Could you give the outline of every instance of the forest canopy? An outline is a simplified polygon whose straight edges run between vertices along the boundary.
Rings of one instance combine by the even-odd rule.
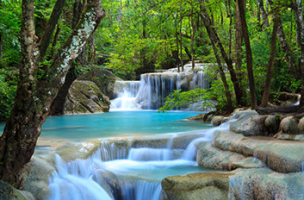
[[[302,23],[299,17],[303,13],[296,1],[288,0],[276,1],[260,0],[256,1],[250,0],[245,1],[219,0],[200,1],[190,0],[186,1],[176,0],[155,1],[121,0],[104,0],[102,5],[106,11],[107,15],[87,44],[82,56],[73,63],[75,76],[94,68],[105,68],[124,79],[138,79],[140,74],[153,71],[157,69],[167,69],[182,65],[192,60],[204,63],[219,63],[218,67],[213,67],[207,70],[213,80],[211,92],[206,96],[210,98],[219,100],[221,109],[229,107],[248,106],[250,101],[249,84],[250,77],[247,73],[248,56],[241,19],[239,2],[243,4],[243,8],[252,55],[252,65],[256,99],[259,106],[261,103],[270,61],[273,65],[270,83],[270,93],[283,91],[290,92],[300,92],[301,86],[301,36]],[[0,78],[0,120],[3,121],[7,119],[13,106],[17,87],[19,62],[21,57],[20,35],[21,27],[21,0],[1,0],[0,5]],[[51,44],[47,50],[45,59],[41,61],[45,66],[50,65],[52,58],[57,50],[64,42],[75,26],[86,1],[72,0],[67,0],[64,5],[62,14],[50,39]],[[36,34],[40,38],[51,15],[56,0],[42,1],[35,1],[34,13]],[[275,17],[277,20],[277,30],[274,30]],[[272,54],[274,59],[269,61]],[[276,41],[271,44],[274,37]],[[271,36],[276,31],[275,37]]]

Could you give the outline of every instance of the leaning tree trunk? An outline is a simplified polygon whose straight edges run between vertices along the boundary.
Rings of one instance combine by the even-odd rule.
[[[36,76],[39,68],[38,61],[39,49],[37,48],[34,21],[34,0],[22,0],[22,7],[21,51],[20,74],[15,102],[15,106],[5,127],[3,134],[0,138],[0,179],[15,185],[19,183],[19,173],[23,166],[31,160],[36,144],[37,140],[41,132],[41,126],[48,116],[51,104],[64,82],[67,73],[72,63],[79,54],[90,36],[95,31],[101,20],[105,15],[105,11],[101,6],[100,0],[88,0],[85,11],[82,15],[81,19],[73,31],[63,47],[59,50],[50,67],[45,70],[44,74],[40,79]]]
[[[251,102],[251,108],[254,109],[257,107],[257,103],[256,96],[254,80],[252,65],[252,54],[249,37],[248,30],[245,13],[244,7],[245,5],[243,1],[238,1],[240,15],[242,26],[243,34],[245,42],[246,49],[247,65],[247,71],[248,75],[250,92]]]
[[[207,30],[209,38],[213,41],[213,42],[219,49],[221,54],[227,65],[228,70],[230,74],[231,79],[233,83],[235,93],[237,102],[237,105],[243,105],[242,99],[243,95],[241,90],[240,87],[239,81],[234,70],[232,61],[233,60],[229,59],[223,46],[216,31],[212,25],[212,21],[205,6],[204,6],[202,2],[200,2],[201,12],[200,14],[202,17],[203,22]]]
[[[76,67],[74,63],[73,63],[68,72],[66,76],[65,81],[63,85],[60,89],[58,93],[51,106],[50,115],[63,115],[64,113],[64,108],[66,97],[67,97],[69,88],[77,77]],[[72,29],[74,29],[77,25],[77,24],[80,19],[83,10],[85,5],[85,0],[82,5],[81,0],[76,0],[73,6],[73,12]],[[78,63],[83,66],[86,62],[86,45],[84,45],[81,52],[75,60]]]
[[[219,41],[212,38],[216,37],[214,36],[214,32],[211,27],[211,22],[212,24],[211,17],[210,19],[209,15],[202,15],[202,18],[211,43],[213,48],[216,59],[218,64],[218,68],[222,82],[223,82],[224,87],[227,100],[227,110],[230,112],[232,112],[233,108],[231,97],[232,96],[229,90],[229,88],[224,71],[218,51],[216,44]],[[205,8],[201,6],[202,11]]]
[[[280,20],[280,17],[278,13],[273,14],[275,15],[274,21],[273,30],[271,38],[271,51],[268,63],[266,80],[265,83],[262,100],[260,106],[262,107],[266,107],[269,99],[271,85],[272,73],[275,60],[276,52],[277,33]]]

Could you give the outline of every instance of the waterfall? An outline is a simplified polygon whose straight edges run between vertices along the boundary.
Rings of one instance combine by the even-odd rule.
[[[128,156],[129,148],[129,144],[116,142],[109,143],[108,141],[102,141],[101,147],[94,153],[92,157],[97,159],[101,159],[103,161],[109,161],[119,159],[126,159]]]
[[[75,161],[69,163],[65,163],[60,156],[56,155],[56,164],[57,172],[54,172],[49,180],[50,184],[50,195],[49,200],[65,200],[69,199],[78,200],[83,200],[87,199],[96,200],[112,200],[113,198],[98,184],[93,180],[89,177],[92,173],[93,167],[91,159],[87,160],[82,160],[78,159]]]
[[[208,78],[206,74],[202,71],[192,71],[185,67],[185,71],[179,73],[174,70],[169,70],[162,73],[154,73],[142,74],[140,81],[116,81],[114,89],[114,94],[117,98],[113,99],[111,105],[111,109],[128,110],[148,109],[149,110],[154,109],[158,109],[164,105],[166,97],[175,90],[181,89],[185,91],[191,90],[197,88],[202,88],[207,89],[210,87]],[[199,66],[195,68],[200,70],[203,66]]]
[[[145,148],[132,148],[129,153],[129,157],[128,158],[129,160],[140,161],[159,161],[170,160],[170,156],[173,152],[173,150],[167,149],[146,148]]]
[[[123,196],[122,200],[159,200],[161,196],[161,190],[162,190],[160,182],[153,182],[142,180],[136,180],[134,181],[120,181],[121,196],[122,195]]]
[[[138,107],[135,102],[136,96],[139,90],[140,82],[138,81],[117,81],[115,82],[114,91],[114,96],[116,96],[116,98],[115,99],[111,101],[111,109],[130,110],[134,110]]]
[[[231,119],[226,122],[222,124],[218,127],[215,127],[208,130],[202,135],[202,137],[196,139],[191,142],[187,147],[182,156],[182,159],[191,160],[195,160],[197,151],[196,144],[200,142],[208,142],[212,141],[213,134],[214,132],[219,130],[222,131],[229,130],[230,124],[231,123],[237,120],[238,119]]]

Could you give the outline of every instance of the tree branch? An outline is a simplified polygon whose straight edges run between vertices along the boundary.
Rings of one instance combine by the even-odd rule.
[[[40,56],[39,57],[38,62],[42,62],[45,56],[51,40],[52,38],[53,33],[60,17],[66,0],[57,0],[54,7],[50,18],[39,43]]]

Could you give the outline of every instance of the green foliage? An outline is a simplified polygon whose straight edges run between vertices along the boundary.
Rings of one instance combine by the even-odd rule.
[[[16,93],[17,86],[17,72],[8,70],[0,69],[0,116],[0,121],[5,121],[10,115],[10,113],[13,107]]]

